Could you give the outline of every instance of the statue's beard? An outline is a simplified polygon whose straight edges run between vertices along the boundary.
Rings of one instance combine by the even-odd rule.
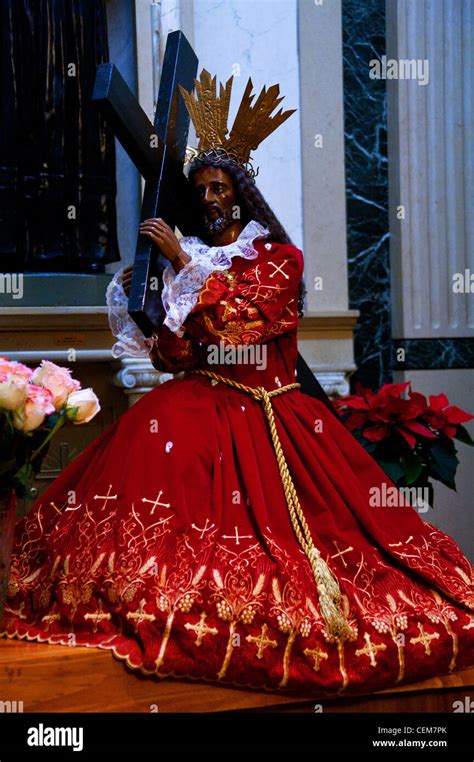
[[[205,213],[204,218],[204,223],[206,231],[211,238],[221,233],[232,225],[234,221],[231,209],[223,209],[218,217],[211,220]]]

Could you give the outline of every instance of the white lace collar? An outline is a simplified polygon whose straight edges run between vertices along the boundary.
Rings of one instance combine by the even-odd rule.
[[[223,250],[231,258],[237,255],[237,248],[245,252],[242,256],[245,256],[250,246],[252,252],[254,251],[250,244],[255,240],[267,237],[270,233],[269,229],[265,227],[255,220],[250,220],[242,230],[235,241],[225,245],[212,246],[208,246],[199,238],[195,236],[188,236],[180,239],[180,245],[188,254],[187,248],[197,244],[209,250]]]

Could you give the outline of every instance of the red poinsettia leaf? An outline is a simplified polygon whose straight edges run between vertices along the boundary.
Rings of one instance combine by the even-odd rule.
[[[416,418],[422,414],[426,411],[428,407],[426,399],[423,395],[416,393],[411,393],[409,400],[409,409],[412,414],[412,417]]]
[[[357,414],[354,414],[344,418],[344,422],[348,429],[352,431],[358,429],[362,429],[367,422],[366,419],[362,418]]]
[[[435,411],[442,411],[445,407],[449,405],[449,400],[445,394],[442,393],[437,395],[430,395],[429,398],[430,408]]]
[[[420,423],[413,421],[404,422],[403,426],[408,429],[423,436],[430,438],[437,438],[437,434],[434,433]]]
[[[397,426],[397,430],[401,435],[407,442],[411,449],[414,449],[416,442],[416,437],[408,431],[402,426]]]
[[[398,417],[403,420],[410,420],[418,418],[422,416],[426,412],[427,406],[417,400],[401,400],[406,403],[401,409]]]
[[[376,402],[373,399],[371,403],[371,408],[369,416],[371,420],[380,420],[386,422],[390,422],[396,419],[404,419],[414,417],[411,413],[410,402],[406,399],[395,397],[387,397],[383,398],[379,398]]]
[[[443,432],[444,434],[450,438],[454,438],[456,434],[457,430],[457,426],[453,426],[447,425],[449,426],[446,426]]]
[[[403,392],[410,386],[410,382],[399,384],[384,384],[379,391],[376,396],[400,397]]]
[[[459,424],[464,423],[474,418],[474,416],[470,414],[456,406],[451,405],[442,411],[447,417],[450,424]]]
[[[425,407],[428,404],[425,396],[422,394],[418,392],[413,392],[410,386],[409,394],[409,398],[412,400],[418,400],[421,405],[422,403]]]
[[[390,426],[381,424],[377,424],[366,428],[363,432],[364,437],[370,441],[376,442],[381,440],[387,437],[390,432]]]
[[[345,422],[348,427],[351,431],[361,427],[365,425],[367,421],[367,417],[365,414],[358,412],[353,412],[348,418]]]
[[[447,420],[442,410],[436,411],[431,408],[428,408],[423,415],[423,419],[427,421],[433,426],[435,422],[440,425]]]

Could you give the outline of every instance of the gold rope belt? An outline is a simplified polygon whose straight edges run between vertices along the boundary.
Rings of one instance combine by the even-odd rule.
[[[295,534],[310,563],[317,586],[321,611],[326,624],[327,634],[333,639],[344,639],[352,636],[352,630],[341,609],[341,593],[337,579],[314,544],[313,539],[299,501],[292,478],[289,471],[278,434],[272,405],[271,398],[300,387],[300,383],[294,383],[283,386],[269,392],[263,387],[250,387],[211,371],[205,370],[193,370],[186,373],[204,375],[251,395],[256,401],[262,401],[264,410],[270,430],[272,442],[276,457],[290,517]]]

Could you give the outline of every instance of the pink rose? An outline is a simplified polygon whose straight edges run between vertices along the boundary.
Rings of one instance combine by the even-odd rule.
[[[5,381],[11,376],[29,381],[32,378],[33,370],[21,363],[15,361],[11,361],[4,357],[0,357],[0,381]]]
[[[64,406],[68,397],[71,393],[80,389],[80,382],[70,377],[71,373],[70,369],[58,366],[54,363],[43,359],[40,366],[35,371],[31,379],[32,383],[36,384],[43,387],[51,392],[54,406],[56,410],[61,410]]]
[[[15,428],[24,432],[29,432],[41,426],[46,416],[55,412],[55,408],[52,402],[54,396],[48,389],[30,384],[27,387],[28,395],[23,408],[16,409],[13,414],[13,424]]]

